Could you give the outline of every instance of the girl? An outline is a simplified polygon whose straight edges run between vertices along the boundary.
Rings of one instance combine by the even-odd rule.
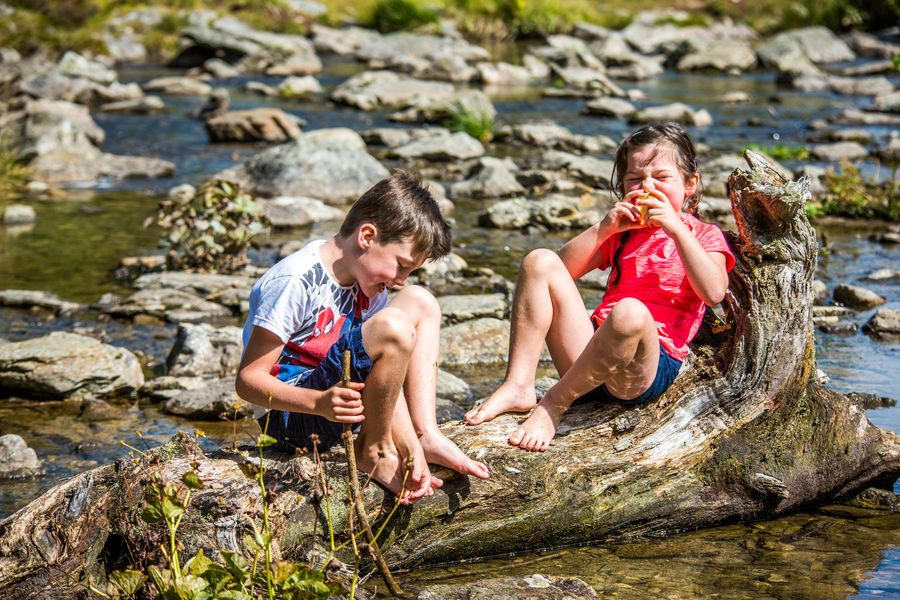
[[[543,248],[530,252],[522,262],[513,308],[508,368],[503,384],[483,403],[465,414],[466,423],[474,426],[506,412],[535,410],[509,439],[509,443],[529,451],[546,451],[564,412],[581,396],[604,401],[648,402],[662,395],[676,376],[702,320],[705,305],[717,305],[724,297],[734,259],[719,228],[699,221],[694,214],[702,191],[694,146],[684,129],[673,122],[648,124],[627,137],[617,150],[611,184],[619,200],[601,221],[565,244],[558,254]],[[607,292],[589,319],[575,282],[594,268],[612,268]],[[545,340],[561,378],[537,405],[534,387],[535,370]]]

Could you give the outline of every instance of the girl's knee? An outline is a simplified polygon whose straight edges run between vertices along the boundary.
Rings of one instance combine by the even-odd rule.
[[[403,352],[411,352],[415,345],[416,339],[416,330],[410,318],[400,309],[389,306],[381,310],[363,325],[363,337],[367,347],[371,352],[378,353],[391,349]]]
[[[637,337],[643,335],[650,328],[655,328],[655,323],[649,310],[642,301],[632,298],[624,298],[615,305],[604,322],[616,334],[623,337]]]

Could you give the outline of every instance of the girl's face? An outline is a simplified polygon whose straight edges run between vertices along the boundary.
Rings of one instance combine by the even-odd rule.
[[[696,193],[699,175],[695,173],[686,181],[675,159],[675,149],[668,145],[649,145],[634,148],[628,156],[627,167],[623,181],[625,194],[632,192],[657,190],[666,197],[676,212],[680,212],[686,199]]]

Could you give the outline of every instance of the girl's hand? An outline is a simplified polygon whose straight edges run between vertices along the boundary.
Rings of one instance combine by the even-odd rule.
[[[668,199],[663,193],[654,189],[653,190],[632,192],[626,196],[626,199],[634,194],[634,198],[643,197],[637,201],[637,206],[646,206],[648,209],[648,215],[647,222],[649,226],[660,227],[671,237],[675,234],[678,229],[684,226],[680,214],[675,211]]]
[[[640,221],[640,212],[638,207],[629,199],[630,193],[621,201],[616,202],[604,218],[613,234],[622,232],[628,230],[644,227]]]

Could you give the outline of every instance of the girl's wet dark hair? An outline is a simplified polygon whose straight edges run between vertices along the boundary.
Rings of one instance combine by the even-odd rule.
[[[695,146],[685,129],[677,123],[670,121],[648,123],[629,135],[618,147],[614,159],[614,164],[610,181],[611,187],[617,198],[622,199],[625,195],[624,177],[627,170],[629,155],[640,147],[653,146],[660,152],[671,151],[676,164],[685,182],[697,175],[697,186],[693,194],[685,199],[682,211],[695,214],[702,195],[702,183],[699,173]],[[629,236],[629,230],[621,234],[620,240],[612,259],[612,271],[608,285],[613,286],[618,283],[620,276],[618,268],[621,253]]]

